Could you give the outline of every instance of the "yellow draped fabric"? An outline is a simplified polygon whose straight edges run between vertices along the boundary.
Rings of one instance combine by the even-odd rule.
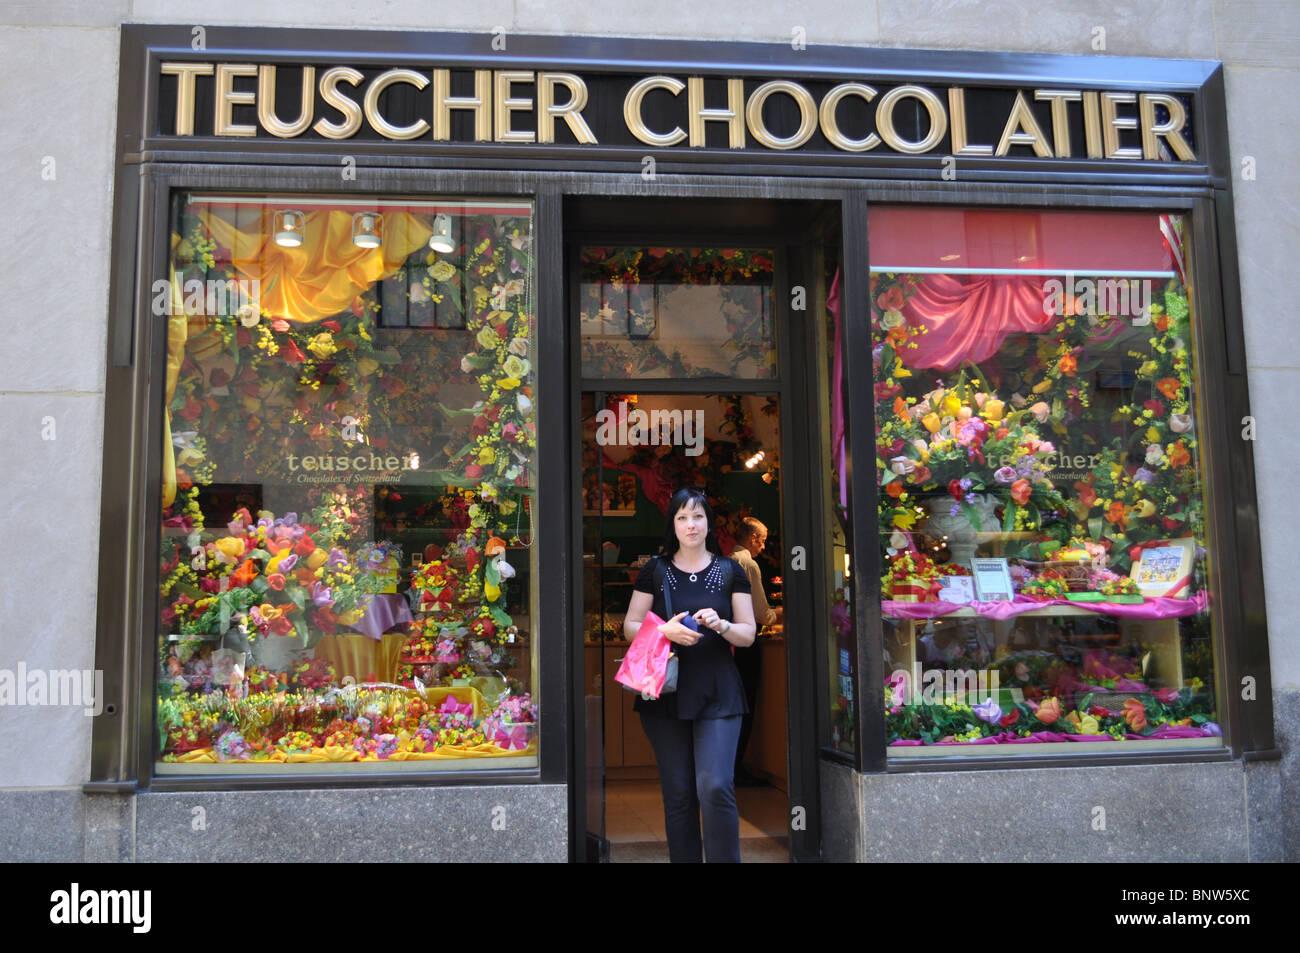
[[[323,637],[316,647],[315,657],[332,663],[338,680],[350,675],[359,682],[365,682],[373,674],[380,682],[394,682],[401,649],[408,636],[404,633],[388,633],[383,636],[382,644],[363,634],[342,634]]]
[[[189,764],[214,764],[254,766],[271,763],[375,762],[381,760],[372,754],[363,756],[354,749],[332,746],[288,753],[277,750],[264,758],[220,762],[212,748],[197,749],[176,757],[174,762]],[[528,757],[537,755],[537,742],[532,740],[524,749],[510,750],[500,748],[493,744],[483,744],[471,746],[441,746],[431,752],[393,752],[386,760],[395,762],[445,760],[471,758]]]
[[[263,314],[301,324],[322,321],[350,307],[356,296],[400,269],[409,255],[427,242],[433,231],[429,225],[407,212],[384,212],[384,242],[378,249],[359,248],[352,240],[352,212],[323,209],[306,213],[305,242],[297,248],[282,247],[274,241],[275,209],[265,208],[254,226],[240,229],[208,207],[195,211],[214,239],[231,251],[233,265],[245,279],[258,281],[258,301]],[[180,274],[173,272],[170,291],[171,302],[166,373],[166,407],[170,407],[186,352],[199,365],[218,358],[225,351],[217,320],[207,315],[186,316]],[[170,409],[165,413],[162,501],[165,508],[174,502],[177,491],[176,460],[172,442]],[[172,234],[173,253],[182,237]]]
[[[407,212],[384,211],[384,241],[378,249],[360,248],[352,240],[352,212],[324,209],[307,212],[304,244],[294,248],[279,246],[274,239],[275,209],[264,208],[258,222],[250,228],[240,229],[209,207],[195,211],[214,239],[230,250],[232,263],[244,278],[260,281],[259,298],[262,314],[300,324],[322,321],[350,307],[356,296],[401,268],[409,254],[426,243],[433,232],[429,225]]]

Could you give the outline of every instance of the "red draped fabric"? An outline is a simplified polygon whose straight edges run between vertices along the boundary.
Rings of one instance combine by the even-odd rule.
[[[1044,311],[1043,277],[932,274],[924,277],[904,306],[903,313],[910,323],[927,326],[928,332],[911,339],[915,347],[906,348],[901,355],[905,364],[912,367],[946,370],[965,362],[981,363],[999,350],[1006,336],[1016,333],[1035,333],[1048,330],[1057,318]]]

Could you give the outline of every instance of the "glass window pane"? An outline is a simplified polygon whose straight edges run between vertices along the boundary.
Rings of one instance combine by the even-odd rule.
[[[582,343],[582,375],[587,378],[646,379],[709,377],[763,379],[775,377],[776,362],[772,298],[773,250],[603,246],[582,248],[580,265],[579,306]]]
[[[536,766],[537,748],[534,622],[535,354],[531,204],[490,200],[354,203],[325,197],[270,198],[178,195],[173,205],[171,270],[156,302],[168,325],[159,633],[158,773],[216,773],[252,763],[276,773]]]
[[[1199,430],[1200,411],[1183,221],[1154,213],[1010,212],[885,208],[871,212],[873,350],[886,646],[892,671],[884,690],[890,757],[1073,751],[1085,740],[1093,751],[1219,746]]]

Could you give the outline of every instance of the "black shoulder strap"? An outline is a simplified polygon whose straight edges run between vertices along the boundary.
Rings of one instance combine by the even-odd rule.
[[[671,599],[667,582],[667,572],[663,556],[657,556],[655,563],[655,580],[656,588],[663,593],[665,602],[666,618],[670,619],[673,615]]]

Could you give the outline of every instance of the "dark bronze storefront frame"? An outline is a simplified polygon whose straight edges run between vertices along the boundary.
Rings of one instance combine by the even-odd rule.
[[[1201,392],[1206,408],[1203,437],[1225,747],[1219,751],[1047,758],[951,759],[902,767],[886,764],[883,717],[876,706],[859,706],[856,769],[863,772],[1276,758],[1253,455],[1238,433],[1249,412],[1222,70],[1215,62],[819,47],[798,53],[782,45],[510,36],[508,52],[492,52],[488,35],[210,28],[205,51],[192,50],[190,27],[123,26],[108,339],[96,667],[105,671],[106,713],[94,722],[89,790],[166,790],[519,783],[568,784],[571,801],[582,792],[572,633],[541,638],[539,687],[545,709],[538,770],[293,778],[165,778],[152,776],[153,628],[156,606],[162,401],[160,373],[166,334],[148,312],[151,280],[165,272],[168,199],[173,188],[394,196],[453,193],[533,198],[538,258],[539,485],[565,507],[539,507],[539,618],[572,620],[575,553],[568,487],[573,485],[570,340],[563,286],[564,199],[581,195],[809,199],[839,203],[845,261],[843,305],[845,358],[869,352],[867,203],[1009,207],[1142,209],[1190,212]],[[339,142],[161,137],[149,125],[158,105],[158,65],[163,59],[499,68],[548,66],[613,73],[854,78],[996,86],[1076,84],[1091,89],[1180,91],[1193,102],[1193,131],[1202,161],[1176,164],[1110,160],[961,157],[954,181],[941,179],[941,157],[887,154],[799,155],[757,150],[671,149],[406,142]],[[878,558],[874,518],[876,497],[870,368],[845,359],[851,485],[859,699],[872,699],[881,680]],[[1245,675],[1258,682],[1256,701],[1242,702],[1235,689]],[[807,629],[820,653],[825,645],[825,619],[814,619]],[[356,181],[340,182],[341,156],[355,157]],[[658,160],[653,184],[640,178],[646,153]]]

